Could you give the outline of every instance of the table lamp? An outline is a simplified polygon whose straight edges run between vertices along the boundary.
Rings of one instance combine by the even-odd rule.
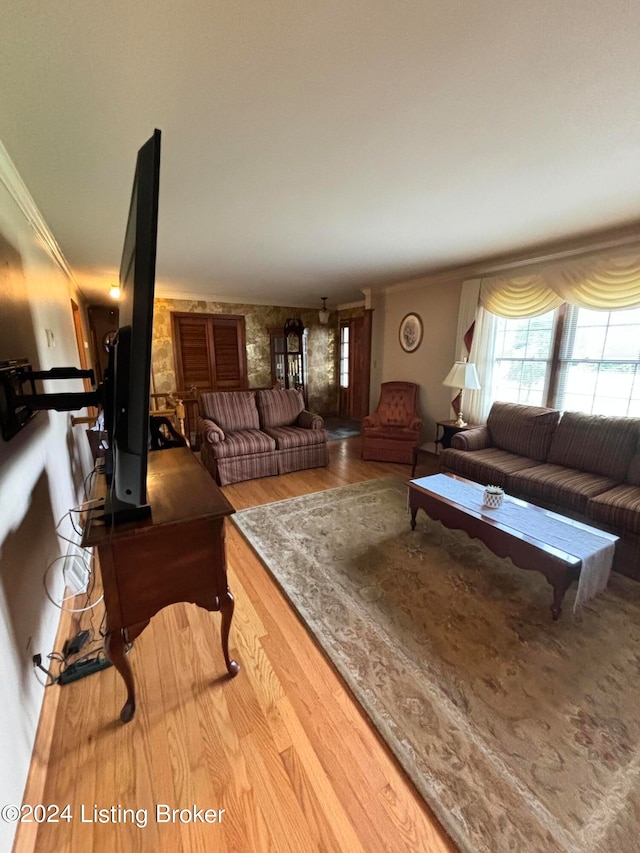
[[[460,405],[456,420],[454,424],[457,427],[464,427],[468,425],[463,419],[463,414],[462,410],[464,389],[477,390],[481,388],[475,364],[465,361],[456,361],[444,380],[443,385],[459,389]]]

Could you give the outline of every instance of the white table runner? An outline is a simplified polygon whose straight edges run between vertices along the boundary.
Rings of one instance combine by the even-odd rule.
[[[483,487],[471,485],[442,474],[437,474],[413,481],[424,488],[528,536],[537,539],[542,543],[558,548],[582,560],[582,564],[574,609],[605,589],[609,579],[617,537],[573,520],[532,510],[506,495],[502,506],[496,509],[483,506]]]

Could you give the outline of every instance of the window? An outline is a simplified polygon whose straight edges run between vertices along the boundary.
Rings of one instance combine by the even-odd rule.
[[[340,388],[349,388],[349,325],[341,325],[340,338]]]
[[[496,332],[494,380],[495,397],[508,402],[536,405],[543,405],[549,386],[551,359],[556,321],[556,311],[535,317],[512,319],[498,318]]]
[[[559,309],[537,317],[522,319],[497,318],[494,354],[493,399],[536,405],[544,405],[565,410],[607,415],[640,416],[640,308],[606,312],[565,305]]]
[[[640,308],[609,312],[570,307],[568,311],[561,343],[558,368],[558,383],[555,399],[555,406],[564,410],[579,411],[597,414],[629,416],[640,416]]]

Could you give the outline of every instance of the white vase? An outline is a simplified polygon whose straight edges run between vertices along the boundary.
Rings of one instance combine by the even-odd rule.
[[[486,489],[484,493],[483,503],[486,507],[491,508],[498,508],[502,505],[504,497],[504,493],[500,492],[501,493],[492,492]]]

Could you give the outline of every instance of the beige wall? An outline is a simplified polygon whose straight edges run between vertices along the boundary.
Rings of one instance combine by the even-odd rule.
[[[33,673],[32,654],[41,653],[44,663],[52,649],[61,612],[48,601],[43,590],[43,575],[50,562],[67,551],[67,545],[56,536],[54,528],[60,518],[82,498],[82,481],[90,468],[88,444],[82,427],[71,428],[69,414],[40,412],[29,425],[7,443],[0,437],[0,682],[2,686],[2,712],[0,716],[0,755],[3,761],[0,776],[0,803],[21,803],[44,691]],[[56,366],[80,366],[69,299],[79,300],[71,281],[48,252],[14,197],[26,196],[0,144],[0,359],[27,357],[37,368],[46,369]],[[60,597],[64,587],[60,561],[49,576],[49,587],[54,597]],[[0,850],[11,850],[15,825],[0,822]],[[80,380],[55,382],[55,391],[83,390]],[[53,331],[56,347],[47,347],[45,328]],[[59,528],[64,535],[75,536],[67,519]],[[45,390],[52,391],[54,383],[46,383]]]
[[[432,441],[435,435],[435,421],[454,417],[449,402],[453,394],[441,384],[455,358],[455,342],[458,310],[462,281],[458,279],[433,281],[423,279],[406,285],[387,288],[385,292],[373,296],[372,305],[374,309],[373,326],[371,408],[375,408],[379,397],[380,384],[385,381],[400,380],[415,382],[420,385],[419,406],[423,424],[423,441]],[[421,346],[412,353],[406,353],[400,346],[398,332],[401,321],[407,313],[418,313],[422,319],[424,332]]]
[[[311,410],[323,414],[337,411],[337,369],[336,365],[337,335],[337,315],[332,311],[328,326],[319,323],[317,310],[197,300],[156,299],[154,309],[153,352],[153,383],[157,393],[168,392],[176,389],[171,320],[171,312],[194,312],[245,316],[248,382],[250,388],[271,387],[270,328],[283,328],[286,320],[291,317],[300,317],[308,331],[307,348],[308,385],[307,389],[308,405]]]

